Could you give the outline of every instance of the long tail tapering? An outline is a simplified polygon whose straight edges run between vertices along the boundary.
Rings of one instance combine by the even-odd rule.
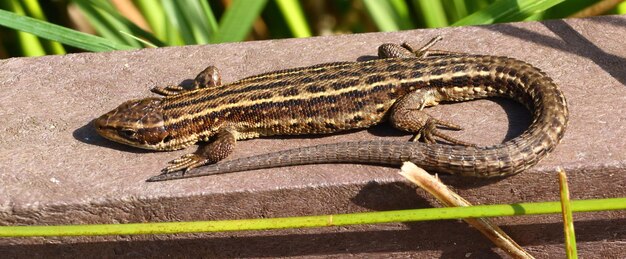
[[[411,158],[411,149],[406,145],[413,145],[417,146],[426,144],[420,143],[409,143],[401,141],[359,141],[355,142],[344,142],[304,147],[292,149],[232,160],[224,161],[187,172],[177,172],[158,175],[148,179],[149,182],[170,180],[243,171],[257,169],[297,165],[327,163],[359,163],[388,164],[392,165],[399,164],[403,161]]]

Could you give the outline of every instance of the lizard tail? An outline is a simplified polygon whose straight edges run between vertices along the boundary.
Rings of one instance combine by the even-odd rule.
[[[415,157],[419,152],[415,152],[415,148],[427,145],[423,143],[413,143],[401,141],[358,141],[354,142],[344,142],[303,147],[231,160],[223,161],[186,172],[180,171],[153,176],[146,181],[150,182],[161,181],[228,173],[251,170],[298,165],[328,163],[354,163],[400,165],[404,161],[420,161],[420,158]]]
[[[153,176],[146,181],[150,182],[163,181],[252,170],[310,164],[345,163],[401,165],[402,162],[409,161],[427,170],[432,171],[484,178],[515,174],[527,169],[538,162],[544,155],[538,156],[528,151],[522,156],[510,157],[508,146],[516,142],[484,147],[438,144],[428,144],[419,142],[391,141],[378,140],[380,141],[367,141],[343,142],[303,147],[225,161],[191,170],[187,172],[180,171]],[[533,160],[526,163],[521,163],[528,159]],[[526,148],[533,148],[526,144]],[[550,150],[544,150],[544,154]]]

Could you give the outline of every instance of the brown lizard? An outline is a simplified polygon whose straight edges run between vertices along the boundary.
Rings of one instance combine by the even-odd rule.
[[[379,59],[361,62],[340,62],[269,72],[222,85],[218,70],[211,65],[197,76],[192,87],[171,86],[153,88],[152,91],[165,96],[128,101],[94,121],[98,133],[108,139],[137,147],[158,150],[175,150],[185,148],[198,142],[206,142],[196,152],[171,161],[161,174],[148,180],[156,181],[263,168],[302,164],[347,162],[393,164],[411,161],[429,170],[479,177],[491,177],[518,173],[534,165],[557,145],[565,132],[568,118],[567,104],[564,96],[552,79],[530,64],[508,57],[467,54],[428,49],[441,38],[437,37],[418,50],[408,45],[383,44],[379,48]],[[534,119],[529,128],[520,136],[501,144],[484,147],[478,147],[443,134],[438,128],[462,129],[457,125],[431,117],[422,109],[445,101],[463,101],[493,96],[509,97],[524,105],[533,113]],[[307,147],[217,163],[231,154],[237,141],[262,136],[332,133],[351,129],[366,128],[388,120],[395,128],[414,133],[426,142],[369,141],[338,143]],[[206,164],[214,164],[199,170],[189,170]],[[438,138],[456,145],[436,143]]]

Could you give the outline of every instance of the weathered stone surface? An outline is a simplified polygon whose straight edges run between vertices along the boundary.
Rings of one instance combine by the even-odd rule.
[[[158,183],[145,183],[145,179],[155,174],[170,160],[193,150],[174,152],[148,152],[112,143],[98,136],[89,123],[93,119],[128,99],[150,96],[148,89],[156,85],[179,84],[212,63],[220,68],[225,82],[267,71],[337,61],[352,61],[373,56],[381,43],[407,41],[419,46],[437,34],[445,38],[436,48],[454,51],[510,56],[529,62],[542,69],[560,85],[569,102],[571,115],[566,136],[554,152],[532,170],[506,179],[488,181],[447,176],[441,177],[469,200],[477,204],[489,204],[557,200],[559,196],[555,168],[560,165],[568,172],[573,199],[626,197],[626,139],[626,16],[607,16],[595,18],[395,32],[152,49],[0,60],[0,225],[74,224],[255,218],[387,210],[432,206],[430,198],[421,191],[415,196],[412,186],[395,173],[399,169],[376,166],[354,165],[316,165],[262,170]],[[412,254],[424,256],[495,256],[499,251],[477,232],[459,221],[447,221],[282,231],[170,236],[0,239],[0,251],[7,256],[56,255],[75,256],[83,254],[142,256],[188,253],[221,256],[314,256],[363,254],[401,256]],[[461,124],[466,130],[452,133],[462,139],[482,144],[496,143],[519,134],[530,122],[529,114],[520,106],[510,101],[481,100],[430,108],[431,114]],[[579,253],[585,257],[615,257],[626,255],[626,212],[575,213]],[[560,257],[564,252],[560,216],[498,218],[506,231],[538,257]],[[348,140],[383,138],[409,139],[406,135],[383,125],[370,130],[320,137],[258,139],[239,142],[233,158],[294,147]]]

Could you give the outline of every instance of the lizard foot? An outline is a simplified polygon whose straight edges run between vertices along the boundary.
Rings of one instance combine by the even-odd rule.
[[[161,170],[162,174],[166,174],[178,171],[184,171],[184,173],[194,168],[202,166],[210,163],[211,160],[196,154],[187,154],[169,162],[171,165]]]
[[[182,86],[172,85],[164,87],[155,87],[150,90],[152,92],[164,96],[171,96],[179,94],[184,92],[191,91],[202,88],[213,89],[222,86],[221,75],[218,68],[214,66],[208,66],[207,68],[198,74],[194,80],[192,85],[186,87]]]
[[[155,87],[149,90],[152,92],[156,94],[158,94],[162,96],[171,96],[176,95],[180,93],[185,90],[182,86],[169,85],[171,86],[161,87]]]
[[[454,144],[469,146],[475,146],[474,144],[460,140],[459,140],[441,132],[438,128],[444,128],[452,130],[463,130],[459,125],[449,122],[437,119],[428,115],[429,117],[424,125],[413,138],[412,141],[417,141],[420,139],[427,143],[436,143],[436,138],[438,138]]]
[[[474,146],[474,144],[459,140],[440,132],[438,128],[444,128],[454,130],[462,130],[462,127],[456,124],[438,119],[433,117],[423,110],[426,107],[437,105],[441,97],[438,92],[431,89],[419,89],[409,93],[395,103],[392,109],[389,120],[396,128],[413,133],[417,133],[412,141],[422,140],[427,143],[436,143],[437,139],[444,140],[450,143],[455,144],[469,146]]]

